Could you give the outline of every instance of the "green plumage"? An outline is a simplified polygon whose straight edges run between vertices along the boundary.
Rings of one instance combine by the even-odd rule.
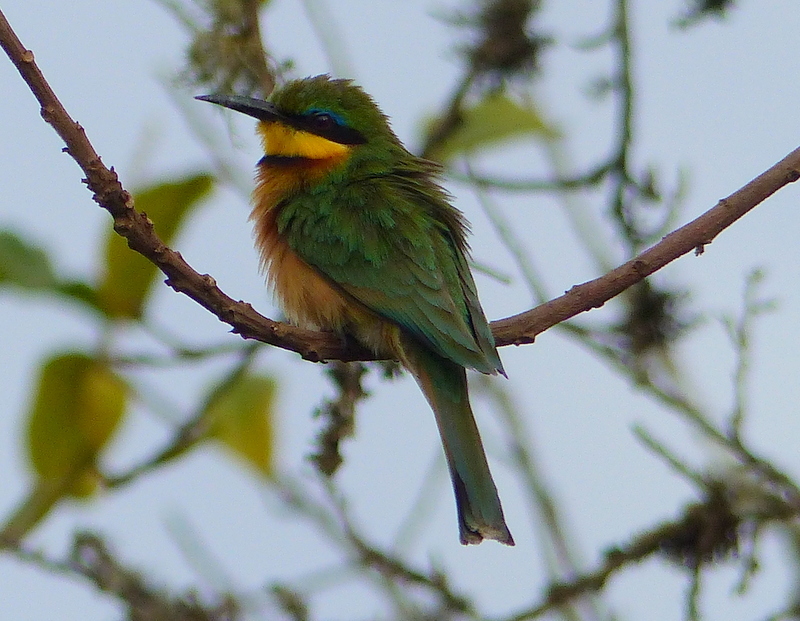
[[[434,410],[455,492],[462,543],[478,543],[486,537],[513,545],[470,407],[465,368],[491,374],[504,372],[468,266],[467,223],[436,181],[439,167],[408,152],[391,130],[387,119],[368,95],[348,81],[320,76],[291,82],[273,95],[270,102],[212,96],[205,99],[242,111],[269,123],[276,122],[350,146],[348,155],[319,178],[311,178],[286,194],[277,206],[277,232],[290,248],[357,306],[365,307],[384,321],[399,327],[399,343],[379,343],[376,349],[396,355],[411,372]],[[298,171],[314,161],[300,157],[271,159],[269,151],[261,164],[275,166],[274,175],[294,165]],[[345,326],[358,339],[361,325]]]
[[[442,191],[421,174],[389,169],[385,174],[351,178],[347,183],[325,183],[286,202],[279,217],[279,231],[299,255],[361,303],[425,342],[441,355],[461,365],[487,373],[503,372],[484,313],[478,304],[476,288],[465,259],[464,224],[462,216],[445,202]],[[418,167],[431,169],[431,164],[417,160]]]

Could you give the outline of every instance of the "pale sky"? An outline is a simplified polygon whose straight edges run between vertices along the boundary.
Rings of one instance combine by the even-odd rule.
[[[673,187],[682,168],[690,181],[679,225],[711,207],[800,145],[800,15],[793,0],[740,1],[727,20],[678,31],[669,25],[684,7],[681,0],[632,3],[637,91],[635,166],[655,165],[666,187]],[[511,392],[521,407],[540,464],[555,493],[586,569],[595,568],[603,550],[676,515],[695,492],[635,440],[630,427],[639,424],[700,465],[717,457],[681,423],[575,343],[551,330],[529,346],[501,349]],[[208,154],[192,136],[178,106],[188,110],[230,144],[223,117],[188,94],[170,95],[161,83],[180,66],[186,37],[157,2],[5,0],[1,8],[73,117],[83,124],[97,151],[128,187],[210,166]],[[259,489],[252,476],[213,448],[204,448],[162,471],[88,505],[63,505],[29,540],[53,557],[63,556],[75,529],[95,529],[111,542],[120,559],[173,590],[219,586],[185,560],[173,533],[187,520],[227,574],[232,590],[251,593],[276,579],[290,584],[317,569],[331,568],[337,558],[318,534]],[[657,282],[693,290],[689,309],[707,318],[677,349],[698,400],[720,421],[731,409],[733,353],[717,316],[739,313],[745,274],[759,266],[767,272],[762,295],[778,299],[778,310],[756,324],[746,435],[759,451],[795,477],[800,476],[799,382],[800,266],[796,252],[798,187],[788,187],[720,236],[700,258],[685,257],[658,274]],[[0,227],[13,227],[49,249],[65,273],[92,278],[100,237],[111,222],[80,182],[81,173],[39,114],[38,105],[10,63],[0,60],[0,146]],[[459,76],[453,31],[431,16],[449,5],[424,1],[327,0],[352,66],[353,76],[381,104],[401,139],[415,149],[422,118],[444,103]],[[427,472],[441,452],[432,414],[410,378],[384,385],[371,376],[368,385],[374,394],[359,411],[357,436],[345,446],[346,462],[337,479],[367,536],[381,544],[391,543]],[[518,479],[508,470],[502,437],[484,398],[472,397],[516,547],[459,545],[451,489],[442,465],[430,522],[408,553],[419,567],[440,566],[494,618],[536,602],[547,581],[539,538]],[[54,350],[95,345],[94,326],[75,310],[45,299],[2,294],[0,298],[0,353],[4,370],[0,404],[0,516],[10,514],[30,481],[21,449],[25,408],[38,361]],[[541,28],[559,41],[544,57],[545,77],[532,96],[564,131],[576,173],[583,171],[610,150],[613,106],[586,98],[590,82],[608,73],[611,56],[576,49],[581,38],[602,32],[610,12],[601,1],[546,3]],[[213,275],[226,293],[276,317],[252,248],[246,196],[232,189],[216,192],[175,244],[195,270]],[[80,581],[51,575],[0,555],[0,619],[101,621],[122,616],[116,603]],[[553,296],[597,275],[557,201],[547,196],[499,196],[498,202],[528,247]],[[318,367],[278,349],[262,353],[258,368],[280,378],[278,459],[281,469],[310,482],[313,474],[306,460],[319,426],[310,413],[330,391]],[[732,595],[741,568],[732,562],[707,571],[701,607],[709,621],[765,618],[784,602],[791,579],[785,539],[768,533],[761,542],[763,568],[744,597]],[[682,619],[687,574],[657,559],[619,573],[603,592],[602,602],[622,619]],[[531,307],[518,272],[468,189],[449,182],[458,204],[472,222],[474,257],[513,275],[511,287],[478,275],[482,303],[491,320]],[[299,2],[276,0],[263,17],[264,35],[280,59],[293,58],[298,76],[338,71],[329,65]],[[188,299],[161,286],[152,319],[193,343],[235,340],[226,327]],[[120,470],[154,452],[168,436],[169,425],[137,410],[110,451],[109,463]],[[333,584],[314,599],[313,618],[382,618],[388,616],[361,583]],[[218,365],[139,377],[185,413]],[[549,174],[536,150],[519,147],[483,159],[485,170],[541,178]],[[245,185],[259,154],[250,119],[235,119],[235,146]],[[597,195],[578,195],[600,223],[599,239],[611,239]],[[131,352],[149,347],[130,337]],[[272,617],[269,607],[255,619]]]

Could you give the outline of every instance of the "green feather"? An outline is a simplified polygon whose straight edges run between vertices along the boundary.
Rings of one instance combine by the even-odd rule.
[[[343,184],[329,182],[318,185],[313,192],[296,196],[283,207],[279,220],[280,230],[296,253],[354,298],[378,314],[389,319],[420,339],[441,355],[463,366],[487,373],[503,372],[487,321],[478,301],[475,285],[467,265],[464,218],[445,201],[443,192],[431,182],[423,183],[408,171],[401,169],[380,176],[372,175]],[[427,162],[418,159],[417,164],[426,172]]]
[[[413,341],[403,343],[409,368],[423,391],[435,414],[453,486],[458,511],[460,539],[463,544],[478,543],[485,538],[495,539],[510,546],[515,544],[505,522],[501,505],[489,468],[476,424],[470,407],[465,370],[462,366],[442,357]]]

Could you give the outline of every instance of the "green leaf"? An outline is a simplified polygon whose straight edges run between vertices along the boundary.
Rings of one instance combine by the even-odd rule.
[[[273,426],[276,383],[273,378],[263,375],[242,375],[232,382],[222,387],[213,397],[207,407],[206,414],[211,422],[209,436],[220,442],[222,446],[254,468],[263,476],[270,477],[274,473],[273,458],[274,435]]]
[[[104,312],[104,309],[100,308],[97,298],[99,292],[91,285],[83,281],[71,280],[63,280],[57,286],[56,291],[62,295],[75,301],[80,302],[97,311]]]
[[[64,492],[74,496],[87,496],[96,489],[97,478],[95,465],[98,455],[111,439],[125,412],[128,393],[126,383],[103,362],[81,353],[71,352],[52,357],[43,364],[33,402],[28,415],[27,446],[30,461],[35,471],[42,480],[69,480]]]
[[[444,162],[448,161],[461,154],[473,153],[506,142],[511,139],[532,136],[545,140],[552,140],[558,137],[559,133],[545,121],[541,114],[532,104],[523,105],[515,101],[502,92],[493,92],[484,97],[480,102],[464,110],[459,125],[431,154],[431,158]],[[442,120],[437,119],[429,124],[429,130],[436,127]]]
[[[49,257],[45,250],[29,241],[8,230],[0,230],[0,286],[15,286],[27,289],[41,290],[52,289],[56,287],[58,280]]]
[[[98,306],[109,316],[117,318],[138,318],[142,315],[146,301],[156,277],[157,268],[141,255],[129,249],[125,240],[110,229],[106,238],[105,255],[105,272],[98,287],[97,298]],[[156,232],[167,245],[171,243],[188,213],[204,198],[208,195],[213,186],[213,176],[202,173],[178,180],[165,182],[134,193],[135,206],[153,221]]]
[[[15,287],[44,293],[60,295],[85,304],[97,311],[96,290],[88,283],[77,280],[60,280],[49,256],[45,250],[11,231],[7,230],[0,230],[0,287]]]

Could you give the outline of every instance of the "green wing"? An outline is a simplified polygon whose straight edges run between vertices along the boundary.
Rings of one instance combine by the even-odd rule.
[[[394,174],[370,178],[350,185],[334,184],[317,188],[295,198],[283,207],[279,220],[280,230],[296,253],[351,296],[378,314],[392,321],[443,356],[461,365],[487,373],[503,372],[487,320],[480,306],[475,285],[466,260],[465,224],[459,212],[449,205],[442,190],[422,176]]]

